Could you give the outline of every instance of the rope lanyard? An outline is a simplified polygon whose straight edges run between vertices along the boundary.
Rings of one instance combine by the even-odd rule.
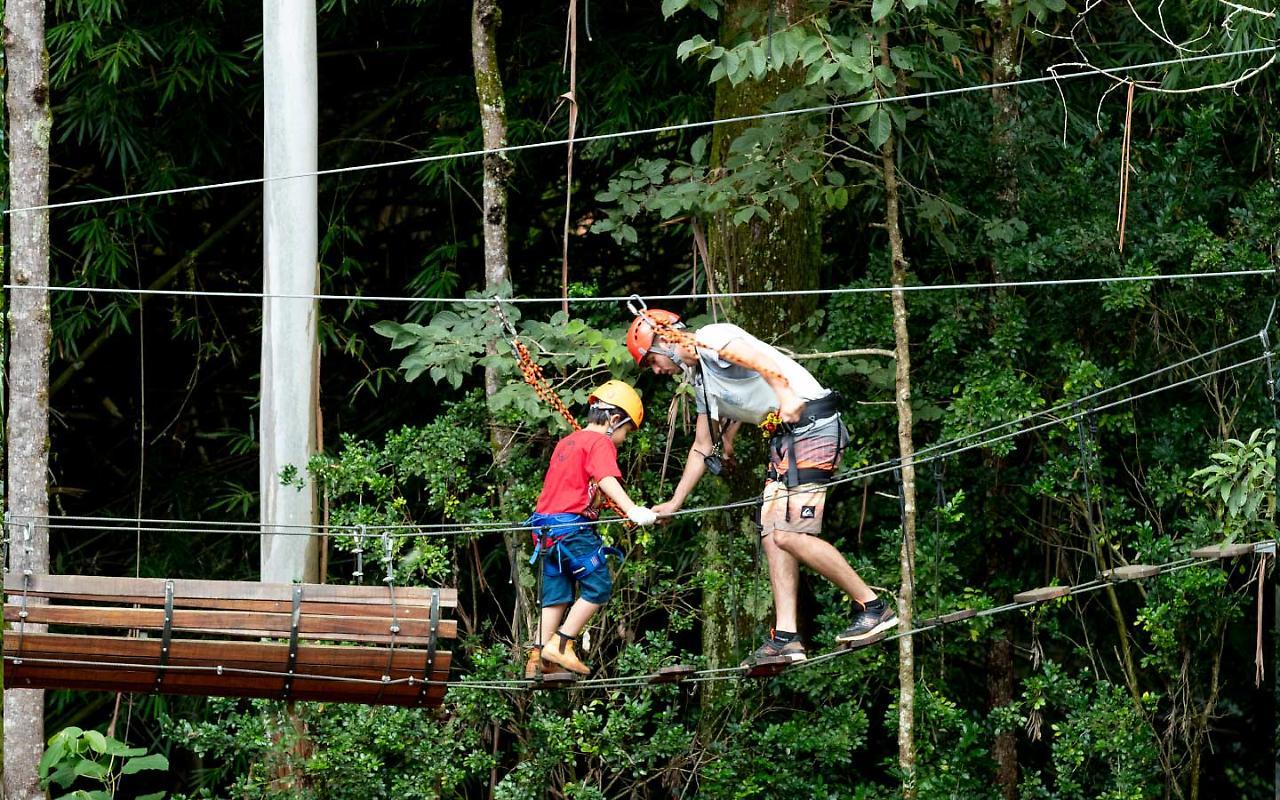
[[[534,360],[528,349],[519,339],[515,328],[502,309],[500,297],[494,295],[493,302],[495,311],[501,322],[506,333],[505,338],[512,349],[515,358],[526,383],[532,387],[538,397],[555,411],[577,432],[582,429],[575,417],[547,380],[541,368]],[[619,505],[602,493],[603,504],[621,518],[624,526],[629,531],[632,527]]]
[[[632,295],[627,302],[627,308],[633,315],[644,318],[653,330],[666,341],[698,349],[717,352],[725,360],[760,374],[764,377],[777,379],[789,384],[789,380],[781,372],[754,364],[741,363],[719,349],[700,342],[691,331],[676,327],[672,324],[660,321],[650,314],[646,302],[638,295]]]

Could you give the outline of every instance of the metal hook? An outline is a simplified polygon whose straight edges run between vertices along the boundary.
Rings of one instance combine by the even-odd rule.
[[[626,302],[627,309],[635,316],[642,316],[648,309],[646,302],[637,294],[632,294]]]

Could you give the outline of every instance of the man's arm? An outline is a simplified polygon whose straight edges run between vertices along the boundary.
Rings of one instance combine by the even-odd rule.
[[[783,422],[794,422],[798,421],[805,402],[797,395],[781,372],[779,366],[769,354],[741,339],[733,339],[717,352],[724,360],[759,373],[773,390],[778,401],[778,413]]]
[[[695,439],[686,462],[681,478],[670,500],[652,507],[659,516],[672,514],[680,509],[687,498],[706,471],[705,458],[711,454],[713,444],[707,415],[700,412],[697,416],[695,430]]]

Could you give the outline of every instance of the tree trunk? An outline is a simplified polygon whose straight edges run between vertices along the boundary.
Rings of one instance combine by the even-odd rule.
[[[319,289],[317,186],[315,172],[318,160],[318,126],[315,0],[264,1],[264,112],[265,124],[264,195],[264,293],[306,297],[265,297],[263,303],[260,433],[260,474],[262,542],[260,562],[263,582],[318,581],[318,537],[297,535],[315,523],[315,492],[305,470],[316,449],[319,355],[317,333],[318,302],[311,298]],[[283,485],[281,471],[295,467],[303,487]],[[306,174],[278,181],[271,178]]]
[[[733,207],[714,216],[708,231],[709,268],[716,271],[717,288],[724,291],[795,290],[812,289],[818,285],[821,243],[821,230],[818,210],[802,192],[799,206],[792,212],[776,202],[767,207],[771,217],[767,222],[756,218],[741,225],[733,223]],[[780,71],[768,71],[762,80],[747,79],[735,87],[725,78],[716,85],[715,117],[722,118],[759,113],[780,96],[803,85],[805,72],[796,66]],[[757,38],[768,34],[768,14],[774,14],[774,31],[801,18],[809,10],[801,0],[729,0],[723,9],[720,43],[728,48],[744,37]],[[732,304],[736,316],[756,336],[768,342],[809,317],[817,303],[814,297],[791,297],[783,304],[768,298],[739,298]],[[748,122],[718,125],[713,129],[710,158],[713,174],[722,168],[732,142],[752,125]],[[813,141],[813,149],[821,147],[821,141]]]
[[[891,133],[880,149],[886,200],[886,221],[892,265],[891,284],[895,290],[891,293],[896,362],[895,393],[898,416],[898,438],[904,508],[903,539],[900,555],[901,585],[898,600],[899,627],[908,631],[913,625],[916,498],[910,371],[910,343],[905,295],[901,288],[906,284],[909,265],[905,256],[900,221],[898,180],[896,172],[896,137]],[[899,765],[903,775],[903,798],[912,800],[916,797],[915,776],[916,754],[914,736],[914,638],[909,635],[899,637],[899,726],[898,731]],[[883,34],[880,41],[880,61],[886,68],[892,69],[888,37]]]
[[[504,93],[496,47],[496,30],[502,20],[498,0],[474,0],[471,21],[471,36],[474,73],[485,150],[506,145],[507,125]],[[506,153],[490,153],[483,158],[483,234],[486,290],[495,292],[510,280],[507,222],[507,184],[513,170]],[[520,580],[513,580],[515,600],[512,622],[512,638],[518,648],[522,638],[521,626],[527,631],[536,630],[536,599]],[[510,428],[494,424],[490,428],[491,449],[499,474],[504,474],[514,433]],[[522,543],[524,539],[520,532],[508,532],[503,538],[514,578],[524,566]],[[503,385],[496,369],[485,367],[485,397],[492,398]],[[499,487],[499,508],[504,507],[505,483]],[[489,353],[494,354],[496,345],[492,343],[486,346]]]
[[[997,200],[1005,217],[1012,218],[1019,216],[1020,196],[1016,168],[1018,153],[1014,133],[1020,114],[1014,88],[999,87],[992,90],[992,142],[994,150],[994,182]],[[1010,705],[1014,699],[1014,653],[1011,622],[1003,621],[992,631],[995,639],[987,655],[988,706],[990,711]],[[1016,77],[1017,51],[1020,29],[1013,17],[1012,0],[1001,0],[998,6],[989,8],[994,39],[992,51],[993,82],[999,84]],[[996,763],[996,779],[1003,800],[1017,800],[1019,770],[1016,732],[1004,729],[995,735],[993,753]],[[987,546],[988,576],[994,575],[1014,560],[1014,538],[997,526],[991,530]],[[986,454],[984,465],[990,475],[999,475],[999,461],[994,455]],[[994,486],[988,497],[988,511],[1005,500]],[[1002,280],[1000,260],[996,256],[992,261],[993,280]],[[987,515],[992,519],[1001,519],[999,512]],[[1004,291],[997,289],[997,297]]]
[[[17,571],[29,570],[34,574],[49,572],[48,528],[49,384],[50,307],[47,290],[16,288],[10,293],[10,340],[8,356],[7,510],[20,525],[12,528],[11,565]],[[43,0],[7,0],[4,15],[9,172],[9,208],[16,209],[47,204],[51,121]],[[37,767],[44,749],[44,691],[11,690],[4,692],[4,796],[12,800],[33,800],[46,797],[39,785]],[[43,210],[10,214],[10,270],[7,282],[19,287],[49,285],[49,214]]]
[[[732,220],[734,208],[713,216],[708,227],[709,270],[715,271],[718,290],[741,291],[816,289],[822,233],[816,208],[804,197],[794,212],[776,203],[769,206],[770,221],[755,220],[738,226]],[[727,580],[722,591],[704,593],[702,609],[702,649],[709,669],[731,666],[756,642],[741,646],[746,633],[735,614],[755,576],[740,575],[731,565],[741,532],[740,516],[716,514],[703,517],[703,565],[724,572]],[[729,0],[723,7],[720,43],[728,47],[745,37],[758,38],[768,33],[768,14],[774,14],[774,30],[801,17],[806,10],[801,0]],[[759,113],[782,94],[803,84],[803,70],[790,69],[780,72],[770,70],[762,80],[748,79],[734,87],[726,78],[716,83],[716,118]],[[808,319],[815,303],[805,298],[789,298],[785,304],[765,299],[738,298],[732,305],[732,320],[765,341],[774,340],[793,325]],[[709,158],[713,172],[721,169],[733,141],[750,127],[750,122],[714,126]],[[760,488],[753,465],[743,464],[727,476],[734,501],[754,495]],[[706,683],[702,692],[703,708],[710,711],[729,688]],[[716,714],[704,714],[704,726],[715,725]]]

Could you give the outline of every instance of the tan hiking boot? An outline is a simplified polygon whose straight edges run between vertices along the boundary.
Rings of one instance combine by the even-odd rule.
[[[557,632],[558,642],[554,644],[549,644],[544,647],[541,656],[544,662],[556,665],[580,675],[586,675],[590,674],[591,669],[579,659],[576,653],[574,643],[577,637],[569,636],[561,632]]]
[[[545,663],[542,658],[542,645],[533,645],[530,650],[524,669],[524,678],[530,680],[535,680],[541,677]]]

